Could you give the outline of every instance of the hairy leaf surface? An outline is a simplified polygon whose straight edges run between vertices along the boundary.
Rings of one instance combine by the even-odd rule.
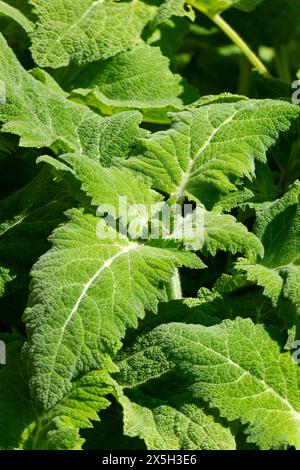
[[[93,63],[84,68],[72,82],[73,93],[86,96],[87,103],[100,109],[103,113],[108,115],[133,108],[142,110],[146,115],[145,119],[149,120],[156,110],[167,111],[183,109],[184,105],[188,104],[197,99],[198,95],[197,91],[186,83],[178,74],[174,74],[170,71],[168,59],[163,56],[159,48],[143,45],[128,51],[123,52],[104,62]]]
[[[77,64],[83,64],[100,59],[106,59],[113,56],[142,42],[141,36],[144,28],[155,12],[154,8],[138,0],[126,2],[117,2],[110,0],[54,0],[50,2],[46,0],[31,0],[39,19],[37,27],[32,36],[33,43],[32,48],[33,57],[39,66],[56,68],[68,65],[71,61]]]
[[[129,159],[128,165],[137,171],[151,177],[155,188],[169,195],[178,202],[186,197],[197,200],[205,204],[208,208],[217,202],[220,196],[235,191],[242,177],[252,178],[255,170],[255,159],[265,162],[267,149],[276,141],[280,132],[288,130],[291,121],[299,115],[299,111],[297,107],[284,102],[268,100],[240,100],[233,103],[215,103],[201,106],[197,109],[191,109],[172,115],[172,126],[170,130],[158,132],[144,140],[140,156]]]
[[[158,301],[167,300],[164,285],[171,277],[176,267],[183,265],[196,268],[203,265],[194,254],[171,247],[157,247],[133,241],[107,227],[104,235],[98,236],[104,225],[104,221],[94,216],[73,210],[69,214],[70,222],[56,231],[52,237],[53,249],[43,256],[33,269],[33,288],[28,310],[25,317],[30,339],[26,349],[31,365],[31,386],[37,401],[46,409],[57,403],[70,388],[71,381],[80,373],[103,367],[110,357],[120,346],[120,340],[124,335],[127,327],[137,327],[137,320],[144,316],[145,310],[156,311]]]
[[[220,414],[230,420],[238,419],[248,424],[247,429],[250,441],[255,442],[263,449],[267,449],[290,445],[300,448],[300,417],[299,372],[289,353],[282,353],[276,340],[260,325],[254,325],[251,320],[239,318],[233,321],[225,320],[221,324],[208,327],[200,325],[189,325],[181,323],[172,323],[158,327],[144,339],[143,346],[138,357],[130,357],[121,364],[122,377],[128,385],[136,382],[140,384],[146,383],[151,377],[158,377],[172,369],[185,379],[189,390],[194,397],[204,399],[210,406],[219,410]],[[152,367],[148,367],[150,355]]]
[[[290,187],[288,192],[281,198],[270,204],[266,205],[258,212],[255,228],[255,232],[264,245],[265,253],[262,258],[257,258],[255,263],[248,260],[241,259],[237,262],[236,266],[239,271],[245,272],[249,280],[253,281],[264,288],[265,295],[269,297],[276,306],[282,294],[285,298],[290,299],[296,308],[297,315],[294,319],[294,323],[299,321],[298,283],[299,277],[300,239],[299,199],[300,189],[299,182],[296,182]]]
[[[108,375],[104,372],[95,371],[88,374],[73,383],[69,393],[55,406],[48,412],[43,411],[32,403],[28,386],[28,382],[20,354],[21,342],[13,339],[7,347],[7,365],[0,373],[1,386],[0,397],[0,449],[62,450],[71,450],[80,449],[84,441],[79,434],[79,429],[91,427],[93,421],[99,421],[97,412],[109,406],[109,401],[104,397],[112,391],[112,382]]]

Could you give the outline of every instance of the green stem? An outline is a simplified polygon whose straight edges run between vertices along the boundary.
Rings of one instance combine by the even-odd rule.
[[[278,73],[279,78],[288,83],[292,83],[292,78],[289,61],[287,50],[287,46],[280,46],[276,51],[276,65]]]
[[[247,44],[237,32],[222,18],[220,14],[216,14],[212,15],[209,11],[202,6],[197,3],[197,1],[190,0],[190,4],[196,9],[200,11],[205,14],[221,29],[244,54],[252,65],[265,76],[269,77],[271,76],[269,72],[266,67],[259,58],[250,48]]]
[[[41,431],[42,431],[41,419],[37,417],[37,425],[35,431],[35,433],[33,439],[32,446],[32,450],[38,450],[38,443]]]
[[[222,31],[232,40],[234,44],[236,44],[248,59],[251,64],[259,71],[263,74],[262,75],[270,77],[270,73],[268,71],[266,67],[259,58],[250,48],[247,44],[235,30],[218,14],[210,17],[212,21],[219,26]]]
[[[169,301],[170,300],[181,299],[182,297],[182,293],[180,277],[179,271],[177,268],[167,287],[167,292]]]
[[[249,62],[248,61],[245,56],[242,55],[240,58],[240,70],[237,90],[238,88],[238,94],[247,96],[249,95],[250,83],[250,71],[251,71]]]

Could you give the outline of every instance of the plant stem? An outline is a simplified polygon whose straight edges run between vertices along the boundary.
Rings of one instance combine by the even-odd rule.
[[[259,58],[250,48],[247,44],[239,35],[220,15],[221,14],[210,15],[208,11],[202,7],[192,0],[190,0],[190,4],[196,9],[207,15],[239,48],[244,54],[252,65],[264,75],[269,77],[271,76],[265,66]],[[182,299],[182,294],[180,276],[177,268],[174,275],[170,281],[167,287],[167,291],[169,300],[174,299]]]
[[[238,86],[237,88],[238,94],[247,96],[248,94],[249,96],[250,80],[250,72],[251,70],[250,65],[248,61],[244,55],[243,54],[240,58],[240,70],[238,82]]]
[[[266,67],[259,58],[250,48],[247,44],[235,30],[218,14],[215,15],[210,17],[212,21],[219,26],[222,31],[232,40],[234,44],[236,44],[248,59],[251,64],[259,71],[265,76],[271,77]]]
[[[167,289],[168,299],[170,300],[181,299],[182,297],[182,293],[180,277],[179,271],[177,268],[176,270],[168,285],[167,284]]]
[[[209,11],[204,8],[195,1],[190,1],[190,4],[196,9],[200,11],[205,14],[223,31],[244,54],[252,65],[265,76],[269,77],[271,76],[265,65],[263,63],[259,58],[250,48],[247,44],[237,32],[222,18],[220,14],[210,14]]]
[[[287,47],[283,45],[276,49],[276,64],[279,78],[288,83],[292,83],[292,78],[289,61],[287,50]]]

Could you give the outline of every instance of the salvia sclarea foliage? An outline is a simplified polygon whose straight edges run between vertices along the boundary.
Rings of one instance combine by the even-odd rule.
[[[300,448],[300,403],[298,346],[300,305],[300,184],[299,107],[290,100],[289,82],[297,71],[287,65],[299,35],[293,22],[300,12],[286,1],[285,20],[290,26],[289,36],[277,36],[275,19],[271,31],[258,30],[248,43],[239,36],[247,18],[249,26],[272,8],[273,18],[283,19],[281,0],[168,0],[164,2],[95,0],[0,0],[0,339],[3,352],[0,369],[0,449],[188,449],[211,450]],[[154,209],[175,206],[183,211],[172,215],[169,228],[160,219],[156,238],[149,231]],[[269,46],[259,58],[258,46]],[[273,53],[282,51],[276,63]]]

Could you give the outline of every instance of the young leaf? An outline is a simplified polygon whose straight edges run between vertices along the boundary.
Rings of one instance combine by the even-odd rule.
[[[219,213],[216,211],[208,211],[203,207],[199,205],[193,212],[185,217],[181,216],[177,218],[174,233],[170,236],[176,239],[178,235],[183,235],[182,239],[186,246],[195,250],[201,250],[205,254],[209,253],[215,256],[218,250],[228,251],[233,254],[240,252],[244,253],[250,256],[253,254],[259,254],[263,257],[263,247],[259,239],[253,233],[249,232],[243,224],[237,222],[233,216]]]
[[[12,6],[3,1],[0,1],[0,16],[6,16],[12,19],[18,23],[24,30],[27,33],[31,33],[33,30],[33,25],[29,19],[20,11]]]
[[[297,279],[299,279],[300,239],[299,197],[300,191],[300,186],[299,182],[295,182],[283,197],[263,207],[257,214],[257,220],[255,226],[255,232],[262,242],[265,250],[265,254],[263,258],[257,257],[256,261],[252,262],[241,259],[237,262],[236,267],[239,271],[245,272],[249,280],[253,281],[264,288],[265,295],[271,299],[274,305],[278,304],[281,294],[292,301],[295,305],[299,306],[297,298]],[[300,321],[296,317],[295,322]],[[297,306],[298,315],[300,312]]]
[[[96,207],[101,205],[105,206],[105,211],[109,212],[109,206],[113,211],[116,218],[122,217],[122,210],[126,208],[130,219],[130,211],[136,203],[137,199],[147,212],[145,222],[146,224],[151,215],[151,206],[160,203],[163,197],[150,188],[150,180],[137,175],[130,170],[125,168],[113,166],[108,168],[103,167],[100,163],[82,155],[72,154],[61,155],[60,159],[66,163],[65,170],[71,171],[80,184],[82,189],[91,199],[91,204]],[[136,218],[139,213],[143,218],[143,211],[139,212],[137,207],[136,211],[132,210],[132,216]],[[126,198],[124,201],[125,207],[120,207],[120,197]],[[48,157],[47,162],[52,163]]]
[[[234,7],[246,11],[250,11],[256,8],[263,0],[191,0],[190,3],[196,5],[197,8],[210,16],[212,16],[221,13],[229,8]]]
[[[145,208],[149,219],[155,204],[158,211],[163,206],[162,197],[148,188],[150,183],[147,177],[144,182],[141,176],[136,177],[133,172],[125,168],[104,168],[97,162],[83,156],[73,155],[60,156],[72,170],[73,174],[80,183],[82,189],[91,199],[92,205],[99,206],[103,204],[107,206],[105,211],[109,212],[109,205],[113,210],[111,214],[116,218],[122,217],[120,210],[120,195],[127,197],[125,205],[130,216],[130,208],[133,216],[145,217]],[[248,254],[263,254],[262,244],[256,236],[248,231],[244,225],[237,222],[233,216],[208,211],[202,206],[198,205],[195,210],[184,216],[175,215],[176,219],[173,231],[166,234],[167,238],[182,241],[189,249],[198,250],[215,255],[218,250],[228,251],[234,254],[238,252]],[[133,211],[131,206],[135,204],[137,195],[143,206],[144,214],[137,210]],[[48,162],[53,164],[53,160],[46,158]]]
[[[129,49],[142,42],[141,36],[144,28],[156,12],[154,8],[138,0],[126,2],[117,2],[110,0],[54,0],[50,2],[46,0],[31,0],[39,19],[35,30],[32,36],[32,52],[35,62],[41,67],[49,67],[56,68],[68,65],[71,62],[81,65],[101,59],[106,59],[113,56],[122,51]]]

